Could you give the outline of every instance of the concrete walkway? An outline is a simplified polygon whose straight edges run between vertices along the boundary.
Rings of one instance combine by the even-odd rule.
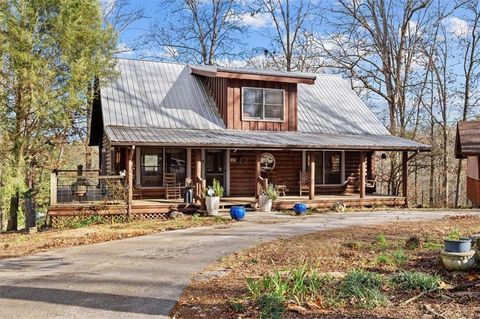
[[[199,271],[220,257],[267,240],[335,228],[382,223],[394,220],[416,220],[437,219],[447,215],[472,214],[479,215],[479,212],[429,212],[425,211],[403,212],[367,212],[343,214],[328,214],[304,217],[258,213],[249,213],[248,220],[240,223],[174,231],[86,246],[61,249],[29,256],[0,261],[0,318],[164,318],[168,316],[194,272]]]

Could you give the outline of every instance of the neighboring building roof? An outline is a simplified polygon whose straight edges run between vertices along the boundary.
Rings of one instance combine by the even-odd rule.
[[[429,150],[431,146],[389,135],[359,135],[306,133],[293,131],[253,131],[231,130],[198,130],[176,129],[167,129],[144,127],[123,127],[107,126],[105,131],[112,145],[149,145],[166,146],[175,144],[180,145],[215,147],[244,148],[251,148],[260,147],[267,149],[287,148],[292,149],[317,149],[382,150],[418,150],[425,151]]]
[[[480,120],[475,121],[462,121],[458,122],[457,127],[457,132],[455,146],[455,154],[456,158],[464,158],[468,156],[476,156],[480,155]]]

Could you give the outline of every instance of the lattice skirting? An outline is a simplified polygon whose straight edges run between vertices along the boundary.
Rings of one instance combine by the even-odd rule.
[[[93,214],[71,215],[49,215],[49,220],[50,226],[55,228],[70,227],[84,223],[88,222],[89,220],[93,223],[97,222],[100,223],[123,223],[128,221],[127,213],[116,214]],[[165,220],[169,218],[169,212],[156,212],[158,213],[150,212],[135,212],[132,216],[132,220]]]

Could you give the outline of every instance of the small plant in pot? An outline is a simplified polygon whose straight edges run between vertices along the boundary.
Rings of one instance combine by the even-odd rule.
[[[459,230],[457,229],[453,229],[455,230],[450,231],[447,236],[444,240],[444,248],[446,252],[451,252],[458,253],[469,252],[471,249],[471,239],[467,237],[463,237]]]
[[[212,185],[208,187],[205,193],[205,203],[208,215],[217,215],[219,210],[220,197],[222,197],[224,192],[224,190],[222,186],[218,180],[214,179],[213,180]]]
[[[279,194],[278,193],[277,189],[271,184],[267,187],[267,189],[262,192],[263,193],[259,195],[259,207],[260,211],[266,212],[270,212],[272,208],[272,205],[273,201],[277,199]]]
[[[88,182],[86,178],[79,177],[76,181],[71,184],[71,190],[73,195],[78,197],[82,197],[87,193],[88,187]]]

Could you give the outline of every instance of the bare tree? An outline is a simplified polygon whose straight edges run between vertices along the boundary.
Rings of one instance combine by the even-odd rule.
[[[328,10],[330,26],[335,30],[335,35],[322,41],[323,48],[327,58],[331,61],[331,66],[340,69],[352,78],[387,102],[389,113],[389,129],[392,134],[403,136],[407,125],[406,96],[416,51],[422,40],[422,30],[427,22],[426,10],[430,4],[431,0],[373,0],[361,1],[339,0],[337,5]]]
[[[105,25],[110,27],[113,32],[120,34],[132,26],[136,22],[146,18],[145,10],[142,8],[132,6],[130,0],[101,0],[102,10],[102,15]],[[140,44],[136,41],[132,41],[127,43],[119,43],[117,47],[116,54],[127,53],[136,50]]]
[[[160,54],[149,54],[153,57],[165,57],[184,62],[195,62],[200,64],[213,65],[224,59],[238,58],[240,53],[242,32],[245,28],[242,22],[242,7],[239,1],[233,0],[212,0],[208,1],[194,0],[161,0],[160,9],[163,13],[161,19],[153,22],[145,39],[146,47],[163,50]]]
[[[261,14],[266,14],[271,20],[273,24],[264,30],[266,36],[271,42],[269,47],[262,47],[255,50],[256,52],[261,51],[269,62],[271,68],[290,71],[294,70],[315,72],[323,65],[318,59],[319,55],[318,44],[314,38],[314,34],[308,31],[307,24],[316,14],[316,8],[310,0],[291,1],[287,0],[262,0],[257,2],[251,7],[252,15]]]

